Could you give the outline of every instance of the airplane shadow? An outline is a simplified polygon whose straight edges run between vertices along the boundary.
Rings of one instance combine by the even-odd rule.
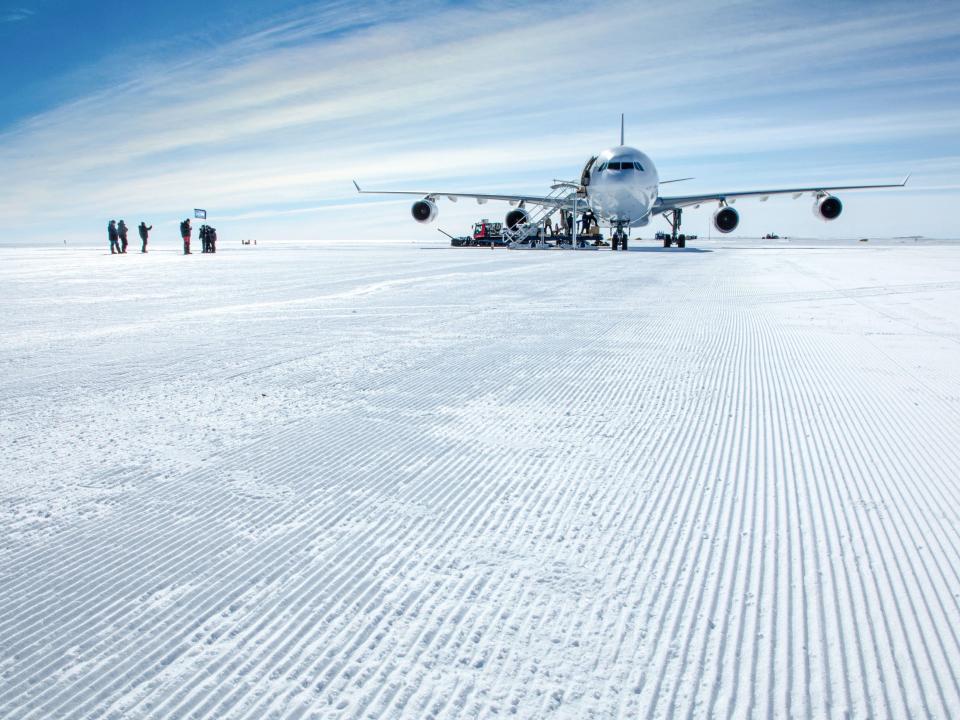
[[[695,247],[679,248],[647,247],[629,247],[627,253],[678,253],[693,254],[710,253],[714,252],[713,250]],[[600,251],[607,250],[611,252],[608,248],[601,248]]]
[[[695,254],[710,253],[714,252],[713,250],[694,247],[681,248],[645,247],[629,247],[627,253],[678,253]],[[451,246],[445,245],[420,246],[420,250],[450,250]],[[455,250],[485,250],[489,252],[489,246],[483,247],[469,246],[471,247],[452,247]],[[595,249],[591,248],[591,252],[608,253],[612,252],[609,247],[600,247]],[[505,250],[508,248],[498,246],[497,250]],[[522,251],[532,251],[528,248],[523,248]],[[537,250],[537,252],[543,252],[546,250]]]

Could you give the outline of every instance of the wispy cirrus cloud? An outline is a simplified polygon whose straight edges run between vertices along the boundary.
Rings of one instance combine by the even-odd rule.
[[[18,7],[2,10],[0,10],[0,23],[14,23],[26,20],[34,16],[36,11],[23,7]]]
[[[572,177],[590,154],[614,141],[619,111],[628,113],[628,140],[650,152],[666,174],[694,174],[713,189],[770,180],[771,168],[782,168],[782,182],[796,181],[796,170],[843,168],[843,177],[819,176],[827,180],[874,180],[901,176],[906,164],[944,150],[960,154],[960,86],[956,56],[934,50],[958,45],[957,13],[948,6],[910,7],[877,4],[869,15],[841,10],[813,33],[803,11],[788,5],[769,13],[767,3],[739,2],[721,9],[700,1],[648,7],[617,3],[598,7],[569,2],[524,6],[494,0],[477,7],[393,3],[388,10],[345,3],[311,8],[285,16],[245,36],[166,65],[145,62],[120,83],[26,121],[0,135],[0,179],[8,190],[0,199],[0,233],[34,225],[39,216],[50,226],[99,228],[105,218],[124,213],[173,221],[198,203],[209,206],[231,223],[321,218],[288,230],[314,237],[381,233],[384,224],[371,217],[377,211],[351,194],[350,178],[420,188],[541,190],[552,177]],[[391,227],[410,237],[423,232],[400,213]],[[460,205],[448,216],[464,223],[472,209]]]

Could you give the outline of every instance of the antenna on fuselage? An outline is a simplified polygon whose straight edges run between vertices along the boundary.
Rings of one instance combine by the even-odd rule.
[[[620,144],[622,147],[625,143],[624,134],[624,115],[622,112],[621,117],[621,125],[620,140]]]

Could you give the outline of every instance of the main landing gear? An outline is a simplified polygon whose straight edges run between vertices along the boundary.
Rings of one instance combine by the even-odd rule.
[[[613,231],[611,238],[611,248],[615,251],[621,249],[625,251],[628,250],[628,235],[623,226],[623,223],[617,223]]]
[[[681,226],[682,213],[682,209],[676,208],[669,213],[664,215],[671,228],[671,235],[663,240],[663,244],[664,248],[668,248],[675,243],[678,248],[685,248],[686,238],[685,234],[678,234]]]

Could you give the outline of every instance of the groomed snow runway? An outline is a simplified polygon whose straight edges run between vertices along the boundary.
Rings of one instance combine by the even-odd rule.
[[[208,258],[164,252],[112,258],[101,250],[0,250],[0,717],[460,718],[957,717],[960,703],[960,245],[761,244],[729,241],[670,251],[639,247],[629,254],[429,249],[410,247],[231,248]]]

